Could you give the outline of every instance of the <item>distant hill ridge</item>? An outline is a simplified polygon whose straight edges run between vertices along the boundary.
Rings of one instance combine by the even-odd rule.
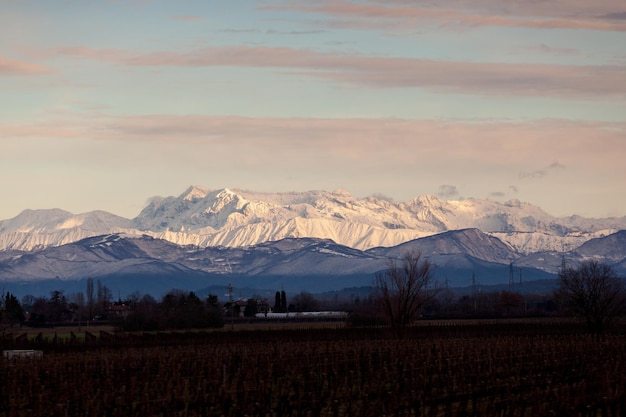
[[[568,252],[541,252],[523,255],[506,243],[477,229],[464,229],[446,232],[414,240],[392,247],[377,247],[365,251],[338,244],[329,239],[303,238],[288,238],[245,247],[212,247],[182,246],[146,235],[130,237],[122,234],[114,234],[92,237],[68,244],[30,252],[10,251],[0,252],[0,284],[4,290],[46,293],[45,288],[82,291],[86,277],[97,278],[116,291],[127,295],[136,291],[158,295],[173,288],[197,291],[208,288],[224,288],[231,283],[238,288],[249,288],[264,292],[284,287],[296,292],[302,290],[313,292],[335,291],[345,288],[370,286],[376,273],[388,267],[389,260],[400,258],[407,252],[418,252],[435,265],[434,273],[440,285],[461,288],[473,285],[508,285],[513,272],[517,290],[540,287],[527,285],[541,280],[543,291],[553,287],[563,259],[572,266],[583,260],[591,258],[604,262],[626,277],[626,230],[605,237],[594,239]]]

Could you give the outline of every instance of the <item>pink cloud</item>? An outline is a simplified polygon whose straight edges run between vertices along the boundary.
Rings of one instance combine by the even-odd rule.
[[[353,152],[363,149],[368,153],[384,153],[388,147],[392,152],[417,149],[422,153],[449,152],[475,157],[492,152],[510,154],[510,158],[536,158],[538,149],[548,154],[568,153],[568,149],[584,158],[590,157],[579,150],[594,147],[600,152],[607,149],[626,149],[626,143],[623,139],[626,129],[626,123],[559,120],[542,120],[530,122],[442,120],[331,118],[270,118],[258,117],[156,114],[152,115],[116,116],[103,114],[92,116],[61,114],[55,121],[19,124],[0,123],[0,137],[22,136],[81,137],[88,139],[135,141],[152,143],[164,141],[175,143],[179,141],[228,145],[243,143],[276,149],[287,145],[308,150],[325,147]],[[610,151],[605,157],[622,159],[623,153]],[[451,150],[445,141],[457,143]],[[546,165],[553,164],[555,159],[552,155]]]
[[[578,29],[608,31],[626,31],[626,22],[609,16],[621,16],[625,6],[615,1],[585,2],[518,2],[503,4],[499,1],[491,0],[471,2],[450,0],[437,2],[435,7],[430,7],[414,2],[403,1],[358,3],[343,1],[323,2],[312,5],[305,3],[287,3],[263,7],[261,9],[286,10],[323,15],[341,19],[330,23],[333,27],[342,26],[354,28],[403,29],[413,27],[417,24],[432,23],[445,26],[468,26],[524,27],[548,29]]]
[[[62,123],[53,122],[41,123],[30,123],[26,125],[5,123],[0,123],[0,138],[36,138],[61,139],[85,137],[85,129],[71,124],[65,126],[66,120]]]
[[[392,156],[406,162],[430,158],[457,158],[461,161],[494,161],[494,155],[499,155],[503,162],[526,160],[541,161],[545,154],[545,165],[553,164],[556,157],[565,165],[591,164],[593,159],[620,164],[626,144],[623,138],[626,131],[626,123],[580,122],[561,120],[545,120],[530,122],[485,121],[481,122],[390,119],[324,119],[302,118],[271,118],[191,115],[185,116],[161,115],[113,117],[99,121],[97,132],[105,139],[148,141],[192,142],[231,147],[244,146],[262,154],[280,149],[296,149],[303,153],[328,152],[346,160],[373,159]]]
[[[370,65],[364,65],[342,71],[306,72],[310,76],[324,78],[343,83],[383,88],[421,87],[442,92],[471,93],[483,95],[492,95],[513,94],[527,96],[550,96],[573,97],[608,96],[625,97],[626,85],[621,87],[626,81],[626,72],[622,66],[577,66],[555,65],[452,62],[397,58],[366,58]]]
[[[119,63],[128,58],[136,54],[131,51],[112,48],[106,48],[96,49],[84,46],[69,46],[56,49],[56,52],[61,55],[66,56],[99,60],[114,63]]]
[[[33,75],[46,74],[51,73],[56,71],[49,67],[38,64],[28,62],[13,60],[4,57],[0,54],[0,75]]]
[[[191,115],[183,116],[163,114],[128,116],[103,115],[91,117],[67,114],[52,121],[33,123],[0,123],[0,138],[19,139],[6,141],[28,150],[30,142],[52,144],[73,149],[93,148],[114,150],[120,147],[138,157],[146,152],[186,161],[185,165],[206,166],[208,160],[215,170],[232,170],[234,165],[250,171],[273,169],[282,172],[318,172],[321,165],[338,173],[372,175],[383,173],[404,176],[417,170],[446,179],[451,170],[479,175],[482,167],[510,176],[511,180],[535,181],[541,170],[555,174],[606,175],[615,183],[623,184],[626,179],[626,167],[623,163],[623,156],[626,152],[626,123],[581,122],[562,120],[543,120],[531,122],[436,120],[271,118],[255,117]]]
[[[466,93],[486,95],[505,95],[582,97],[605,96],[626,97],[626,72],[623,66],[581,66],[440,61],[400,57],[383,57],[347,54],[283,47],[266,47],[230,46],[202,48],[184,52],[158,51],[146,54],[112,49],[93,49],[80,46],[60,49],[60,53],[86,58],[102,60],[128,66],[182,66],[199,67],[224,66],[287,69],[287,74],[308,76],[346,85],[355,85],[371,88],[398,88],[413,87],[430,89],[442,92]]]
[[[397,198],[410,198],[447,183],[438,192],[483,198],[493,191],[512,190],[518,198],[528,201],[544,201],[541,206],[548,210],[560,204],[561,213],[570,214],[572,209],[591,200],[590,209],[615,210],[623,206],[622,189],[626,179],[626,167],[624,163],[626,123],[581,122],[564,120],[545,120],[529,122],[448,120],[262,118],[258,117],[153,114],[136,116],[63,114],[56,117],[20,123],[0,121],[0,140],[9,147],[1,155],[15,167],[38,167],[32,171],[62,177],[69,172],[68,182],[87,177],[91,187],[96,180],[108,185],[113,180],[144,182],[157,178],[159,183],[173,181],[188,185],[193,178],[202,178],[214,185],[273,191],[346,188],[357,195],[366,195],[381,189]],[[598,192],[612,202],[610,207],[602,201]],[[112,162],[121,169],[111,171]]]

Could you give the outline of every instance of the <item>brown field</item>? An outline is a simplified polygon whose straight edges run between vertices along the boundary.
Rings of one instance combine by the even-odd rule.
[[[261,331],[266,330],[270,331],[296,329],[318,329],[325,328],[336,329],[345,327],[344,321],[333,321],[315,320],[307,321],[285,320],[264,320],[239,320],[233,323],[226,321],[223,328],[209,329],[191,329],[192,332],[216,332],[247,331],[256,330]],[[102,331],[109,333],[116,333],[116,327],[108,324],[100,324],[98,325],[66,325],[51,327],[31,327],[9,328],[4,331],[5,337],[16,337],[25,333],[28,339],[35,339],[40,333],[44,339],[52,339],[56,336],[59,339],[70,339],[72,333],[77,337],[84,340],[86,331],[97,335]],[[139,334],[148,333],[156,334],[158,332],[155,331],[151,332],[134,332]]]
[[[8,335],[18,336],[25,333],[28,339],[34,339],[40,334],[47,339],[52,339],[55,337],[62,339],[69,339],[73,333],[78,337],[84,339],[85,332],[89,332],[96,333],[100,331],[113,332],[116,328],[111,325],[96,326],[78,325],[73,325],[69,326],[47,327],[36,328],[25,327],[9,329],[5,330],[5,334]]]
[[[30,340],[22,347],[43,349],[43,358],[0,361],[0,416],[384,416],[623,416],[626,412],[626,337],[621,331],[608,334],[599,340],[589,337],[576,321],[510,321],[423,322],[407,331],[401,339],[394,338],[385,328],[337,328],[328,323],[288,329],[301,323],[268,330],[243,327],[210,332],[164,332],[148,335],[111,335],[90,341]],[[4,349],[14,342],[4,339]]]

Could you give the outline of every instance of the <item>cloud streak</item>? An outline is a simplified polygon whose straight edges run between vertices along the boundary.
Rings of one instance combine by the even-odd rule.
[[[345,85],[354,85],[367,88],[424,88],[440,92],[491,95],[553,96],[581,98],[599,96],[626,97],[626,71],[623,66],[599,65],[572,66],[564,65],[491,63],[448,61],[440,61],[401,57],[386,57],[349,54],[283,47],[247,46],[225,46],[194,49],[187,52],[156,51],[149,54],[117,49],[95,49],[84,46],[58,48],[59,54],[76,58],[94,59],[125,66],[142,67],[237,67],[287,70],[287,74],[311,77]]]
[[[551,173],[557,170],[561,170],[566,167],[557,161],[552,163],[544,168],[538,170],[530,171],[524,171],[520,172],[519,177],[520,179],[533,178],[537,179],[545,177]]]
[[[449,162],[477,164],[481,163],[516,164],[531,160],[544,163],[544,169],[520,173],[520,178],[537,177],[568,166],[596,165],[621,167],[626,144],[623,139],[626,132],[626,123],[578,122],[563,120],[547,120],[531,122],[488,122],[376,119],[269,118],[255,117],[190,115],[183,116],[157,114],[138,116],[120,116],[76,117],[52,122],[0,124],[0,138],[45,138],[50,139],[81,138],[86,141],[93,140],[143,144],[149,146],[165,143],[215,147],[225,149],[238,148],[269,157],[276,152],[329,155],[340,160],[372,163],[379,159],[391,158],[400,163],[413,163],[427,161],[432,164],[443,158]],[[454,189],[446,186],[439,191],[450,194]],[[565,163],[554,162],[556,156]]]
[[[198,181],[210,186],[248,187],[259,190],[278,191],[345,188],[359,195],[369,195],[381,189],[403,199],[434,192],[445,198],[458,199],[461,192],[464,196],[500,198],[522,190],[516,197],[538,201],[541,195],[549,202],[556,183],[571,190],[568,205],[584,194],[588,200],[598,188],[619,189],[626,181],[626,169],[624,165],[626,123],[577,122],[565,120],[544,120],[532,122],[376,119],[279,118],[158,114],[126,116],[106,114],[92,115],[64,113],[55,119],[43,118],[20,123],[0,121],[0,141],[6,149],[0,155],[1,165],[9,174],[15,159],[25,172],[43,172],[39,166],[56,167],[57,175],[71,182],[78,172],[86,170],[103,181],[111,179],[111,166],[121,167],[120,177],[134,178],[135,183],[158,177],[159,181],[176,182],[178,188]],[[529,161],[542,169],[527,170]],[[550,175],[563,168],[562,175]],[[565,204],[560,197],[557,204]]]
[[[0,55],[0,76],[3,75],[13,76],[18,75],[37,75],[53,73],[55,70],[49,67],[34,63],[9,59]]]
[[[454,185],[446,184],[442,184],[444,185],[440,185],[437,194],[440,197],[446,199],[451,199],[458,198],[459,196],[459,192],[456,186]]]
[[[345,1],[323,2],[311,5],[305,2],[292,2],[261,7],[266,10],[280,10],[323,15],[327,18],[335,18],[327,24],[336,27],[344,27],[356,29],[376,29],[393,30],[414,28],[424,24],[434,24],[447,27],[517,27],[537,29],[569,29],[611,31],[626,31],[626,22],[623,22],[624,6],[618,2],[608,1],[593,2],[593,9],[579,2],[546,2],[553,4],[548,6],[539,4],[545,2],[512,2],[503,7],[502,3],[493,0],[472,2],[447,0],[436,2],[437,7],[430,7],[419,2],[398,1],[394,2],[351,2]],[[557,3],[561,3],[561,7],[555,7]]]

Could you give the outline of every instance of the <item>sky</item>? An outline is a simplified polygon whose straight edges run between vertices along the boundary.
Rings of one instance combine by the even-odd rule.
[[[189,185],[271,192],[344,189],[357,197],[375,195],[403,202],[428,193],[449,200],[476,198],[504,202],[515,198],[538,206],[554,216],[610,217],[626,215],[626,2],[622,0],[360,0],[307,1],[113,0],[0,0],[0,219],[12,218],[25,209],[61,208],[76,214],[100,209],[129,218],[135,218],[153,196],[181,195]]]

